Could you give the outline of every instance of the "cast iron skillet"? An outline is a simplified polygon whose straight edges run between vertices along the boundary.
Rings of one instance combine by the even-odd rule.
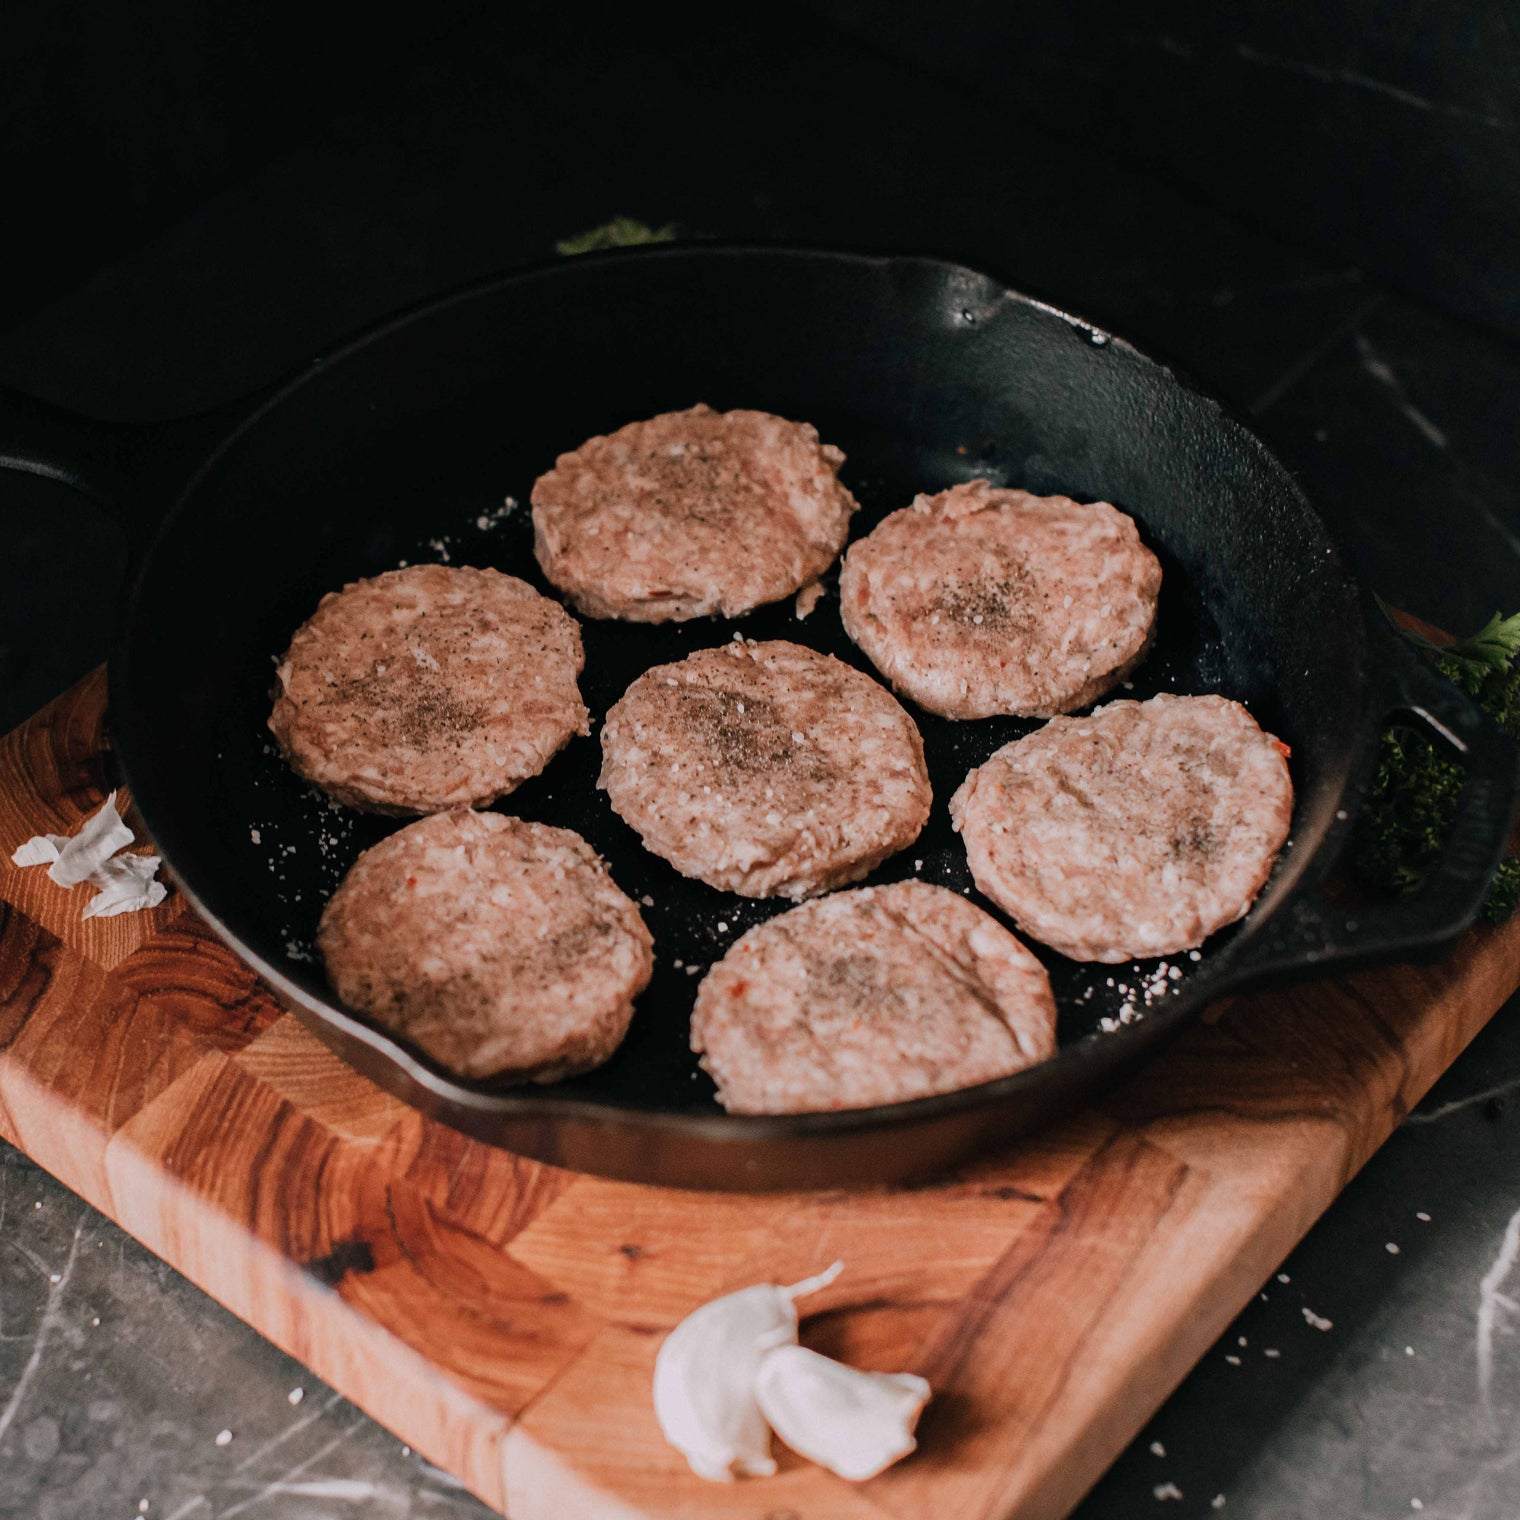
[[[643,250],[516,272],[405,314],[314,363],[257,403],[138,436],[12,401],[0,460],[113,498],[158,527],[141,555],[110,657],[110,715],[123,776],[176,881],[213,926],[346,1061],[409,1102],[486,1141],[567,1166],[646,1182],[699,1187],[768,1188],[895,1180],[932,1171],[1071,1110],[1139,1063],[1226,990],[1443,947],[1471,920],[1507,834],[1517,789],[1516,754],[1473,705],[1371,621],[1326,530],[1283,467],[1232,417],[1124,342],[968,269],[939,261],[707,246]],[[1247,921],[1216,936],[1147,1009],[1134,992],[1157,968],[1083,966],[1046,954],[1061,1009],[1059,1056],[1038,1068],[963,1092],[887,1107],[788,1117],[725,1116],[686,1045],[695,976],[746,928],[781,910],[687,882],[643,849],[595,789],[598,738],[579,740],[502,807],[583,832],[646,911],[659,961],[624,1048],[599,1072],[551,1087],[506,1089],[458,1080],[334,1004],[310,949],[320,907],[357,853],[397,826],[329,805],[290,776],[266,736],[273,660],[324,592],[411,559],[498,566],[546,588],[531,555],[530,485],[560,452],[623,422],[699,401],[808,419],[849,455],[843,476],[862,502],[855,537],[915,494],[974,477],[1116,503],[1133,515],[1164,564],[1159,640],[1132,691],[1224,692],[1290,744],[1298,797],[1290,845]],[[1399,712],[1464,757],[1468,777],[1445,855],[1416,898],[1358,909],[1332,906],[1318,889],[1344,842],[1380,725]],[[654,627],[585,621],[585,695],[596,719],[645,667],[732,637],[792,637],[870,670],[841,629],[832,592],[805,623],[788,602],[741,619]],[[1029,725],[1010,719],[958,724],[919,713],[936,800],[922,839],[873,875],[971,887],[963,850],[949,828],[945,803],[968,769]],[[1106,1033],[1128,999],[1144,1017]]]

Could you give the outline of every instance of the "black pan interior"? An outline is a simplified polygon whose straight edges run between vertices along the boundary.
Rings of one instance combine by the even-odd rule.
[[[396,322],[305,374],[213,458],[183,495],[143,566],[113,662],[113,711],[140,808],[186,886],[255,959],[317,1001],[328,995],[311,943],[321,907],[358,852],[400,825],[333,805],[294,779],[276,754],[265,727],[275,658],[324,592],[410,560],[496,566],[551,592],[532,558],[531,483],[563,451],[632,419],[693,403],[753,407],[812,422],[849,456],[842,475],[861,503],[852,538],[913,497],[972,477],[1116,504],[1134,516],[1165,566],[1158,644],[1125,695],[1216,691],[1241,700],[1291,747],[1299,798],[1292,845],[1250,921],[1213,939],[1199,962],[1182,956],[1155,1003],[1179,1011],[1225,983],[1237,947],[1292,883],[1330,824],[1358,752],[1363,716],[1363,629],[1337,553],[1287,476],[1241,427],[1130,347],[952,264],[759,251],[672,250],[567,264],[497,283]],[[588,662],[582,688],[597,725],[498,807],[582,832],[643,909],[656,941],[657,969],[623,1049],[597,1073],[527,1095],[534,1102],[569,1092],[614,1108],[714,1114],[712,1088],[687,1047],[687,1019],[699,975],[743,931],[786,905],[744,900],[685,879],[644,849],[595,788],[601,716],[644,668],[733,637],[795,639],[871,671],[838,622],[837,568],[816,611],[802,622],[789,601],[744,617],[654,627],[582,620]],[[936,802],[921,840],[875,873],[873,882],[913,876],[976,895],[945,806],[968,769],[1032,725],[1015,720],[950,723],[910,707],[923,733]],[[1094,1034],[1155,977],[1156,966],[1086,967],[1042,951],[1057,990],[1063,1048]]]

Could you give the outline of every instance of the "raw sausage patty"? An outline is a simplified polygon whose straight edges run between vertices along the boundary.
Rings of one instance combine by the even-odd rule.
[[[700,985],[692,1019],[692,1046],[718,1085],[720,1103],[734,1113],[780,1113],[863,1107],[942,1093],[999,1078],[1054,1054],[1056,1009],[1047,975],[1037,959],[991,916],[946,889],[917,881],[850,891],[803,905],[746,932],[711,970]]]
[[[1222,697],[1160,695],[1146,702],[1117,701],[1081,718],[1060,718],[1001,749],[969,775],[950,803],[952,822],[962,834],[978,888],[1008,912],[1023,931],[1074,959],[1109,962],[1169,954],[1199,945],[1209,934],[1245,915],[1262,886],[1289,831],[1294,795],[1282,744],[1261,730],[1243,706]]]
[[[838,448],[820,443],[815,428],[757,411],[737,410],[721,414],[700,405],[629,424],[562,456],[532,489],[535,552],[546,576],[589,616],[661,623],[713,614],[735,616],[794,593],[828,568],[843,546],[856,502],[836,476],[844,457]]]
[[[652,969],[651,938],[635,905],[620,891],[591,847],[575,832],[488,812],[452,811],[414,822],[360,855],[322,914],[317,940],[329,978],[342,1002],[412,1043],[446,1067],[468,1078],[496,1077],[549,1082],[605,1062],[621,1041],[632,1017],[634,998],[648,983]]]
[[[1149,646],[1161,580],[1160,563],[1141,541],[1133,520],[1107,503],[1082,505],[1062,496],[1040,497],[977,480],[926,497],[890,515],[846,555],[841,582],[841,613],[846,630],[896,688],[929,710],[955,719],[1000,715],[1047,716],[1083,707],[1123,678],[1140,662]]]
[[[333,797],[356,808],[390,814],[425,813],[488,803],[537,773],[573,735],[589,733],[588,715],[576,683],[584,662],[579,627],[561,607],[519,579],[488,569],[420,565],[361,580],[323,598],[313,616],[297,631],[278,669],[279,688],[269,725],[295,772]]]
[[[610,710],[602,733],[603,763],[598,785],[608,792],[614,810],[639,832],[647,847],[690,877],[745,896],[802,898],[857,879],[917,837],[930,812],[931,794],[919,732],[902,706],[876,681],[833,658],[785,641],[746,643],[736,641],[645,672]]]

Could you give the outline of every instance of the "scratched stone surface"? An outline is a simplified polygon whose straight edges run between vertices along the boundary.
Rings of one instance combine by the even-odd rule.
[[[786,25],[735,20],[724,39],[605,37],[593,54],[533,53],[501,17],[480,17],[401,68],[381,103],[338,116],[140,247],[112,249],[92,279],[0,335],[0,378],[77,408],[124,418],[168,415],[228,399],[308,357],[336,335],[459,281],[552,252],[555,239],[623,213],[701,233],[950,252],[1052,296],[1182,363],[1248,415],[1338,529],[1372,585],[1429,619],[1459,628],[1520,604],[1520,357],[1512,344],[1423,309],[1370,278],[1227,216],[1185,190],[1006,110],[1004,102],[885,57],[808,19],[809,47],[798,50]],[[1448,1520],[1514,1520],[1520,1502],[1520,1003],[1492,1023],[1266,1286],[1076,1512],[1079,1520],[1213,1515],[1260,1520],[1364,1520],[1416,1513]],[[0,1515],[55,1520],[485,1516],[485,1508],[10,1149],[0,1145]],[[91,509],[63,509],[60,487],[0,480],[0,728],[8,728],[100,659],[121,574],[121,549]],[[557,135],[553,162],[531,152],[535,112]],[[602,109],[569,113],[559,103],[589,97]]]
[[[490,1514],[450,1476],[433,1467],[202,1293],[15,1150],[0,1142],[0,1476],[0,1515],[24,1520],[127,1520],[139,1512],[153,1520],[275,1520],[401,1520],[418,1515],[446,1519]]]

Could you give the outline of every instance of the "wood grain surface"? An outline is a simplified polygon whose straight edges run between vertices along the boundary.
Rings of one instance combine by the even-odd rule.
[[[33,832],[73,830],[111,788],[99,671],[0,743],[0,1132],[195,1282],[493,1505],[521,1520],[635,1520],[656,1516],[805,1520],[1054,1520],[1068,1511],[1344,1185],[1520,981],[1520,923],[1473,930],[1447,959],[1242,999],[1192,1028],[1165,1056],[1098,1108],[928,1187],[758,1196],[691,1194],[603,1181],[508,1156],[424,1118],[340,1064],[172,894],[152,913],[82,921],[84,898],[9,864],[10,851]],[[839,1258],[846,1272],[808,1304],[803,1341],[865,1367],[922,1371],[935,1387],[916,1455],[873,1481],[852,1486],[784,1451],[774,1479],[704,1484],[660,1438],[650,1399],[652,1362],[663,1334],[707,1297],[751,1282],[796,1280]]]

